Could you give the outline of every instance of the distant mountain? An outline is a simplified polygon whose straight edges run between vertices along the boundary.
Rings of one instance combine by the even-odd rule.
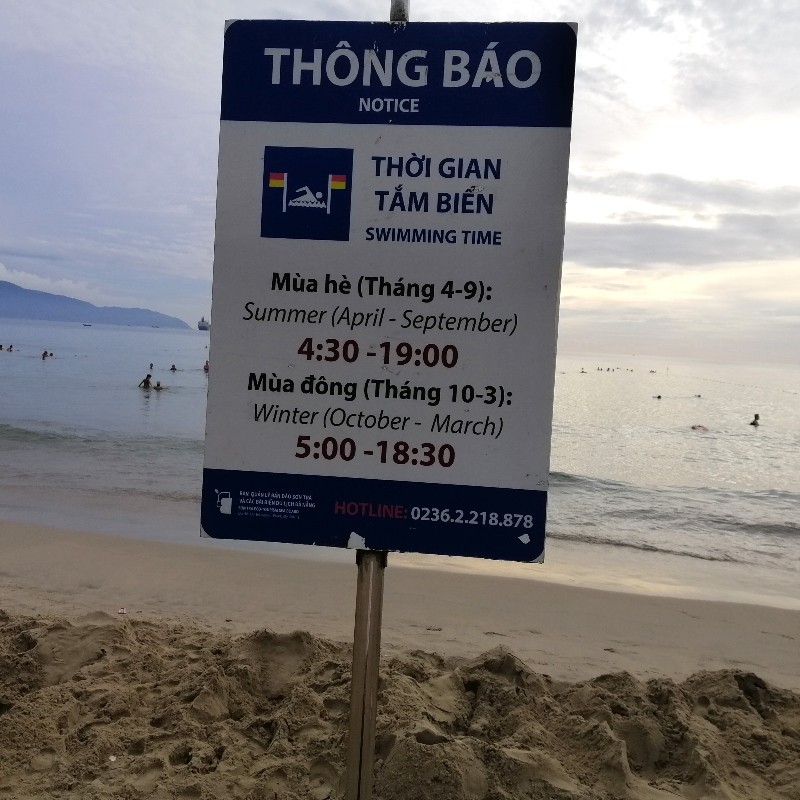
[[[177,318],[146,309],[114,307],[99,307],[87,302],[61,295],[26,289],[6,281],[0,281],[0,318],[30,319],[52,321],[89,323],[172,328],[190,328],[187,323]]]

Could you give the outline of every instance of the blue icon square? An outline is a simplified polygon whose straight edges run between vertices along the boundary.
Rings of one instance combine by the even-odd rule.
[[[261,225],[261,237],[270,238],[349,241],[353,161],[353,149],[265,146]]]

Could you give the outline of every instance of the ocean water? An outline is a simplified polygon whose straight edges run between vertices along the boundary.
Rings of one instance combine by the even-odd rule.
[[[587,354],[559,356],[556,384],[547,557],[544,567],[419,556],[392,557],[413,566],[513,574],[632,591],[757,602],[800,608],[800,369],[793,367],[709,364],[640,356],[601,356]],[[69,530],[88,530],[236,548],[237,544],[199,540],[199,502],[203,449],[208,334],[196,331],[0,320],[0,519],[46,524]],[[348,560],[353,554],[312,548],[241,543],[240,547]],[[140,391],[136,386],[148,371],[170,389],[161,393]],[[758,429],[748,424],[756,412],[762,419]],[[55,357],[41,360],[44,349]]]

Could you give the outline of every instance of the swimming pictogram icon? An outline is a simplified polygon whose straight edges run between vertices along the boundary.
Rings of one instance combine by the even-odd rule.
[[[326,209],[328,205],[322,201],[323,196],[322,192],[313,193],[311,189],[306,185],[295,191],[304,193],[287,203],[289,206],[300,207]]]

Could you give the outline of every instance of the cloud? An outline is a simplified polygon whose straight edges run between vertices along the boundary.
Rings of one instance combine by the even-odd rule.
[[[562,294],[562,305],[567,308],[635,308],[655,314],[663,314],[670,308],[711,318],[720,313],[726,313],[741,322],[743,313],[761,314],[766,313],[800,318],[800,282],[791,280],[800,267],[800,258],[784,261],[755,261],[744,263],[726,263],[698,268],[691,271],[670,267],[662,267],[648,273],[622,268],[604,269],[569,263],[565,264],[565,282]]]
[[[766,187],[744,181],[705,181],[664,174],[645,174],[620,171],[595,175],[573,174],[570,178],[565,256],[567,260],[594,266],[646,268],[664,264],[693,266],[723,262],[790,259],[800,254],[800,186]]]
[[[565,242],[565,259],[586,265],[615,267],[624,266],[636,269],[666,264],[692,266],[734,261],[748,261],[768,259],[783,260],[800,255],[800,215],[719,214],[715,226],[706,228],[662,223],[661,219],[650,220],[632,215],[618,222],[602,223],[570,222],[567,227]]]
[[[118,296],[105,293],[96,287],[83,282],[66,279],[51,279],[27,272],[8,268],[0,262],[0,280],[13,283],[24,288],[56,294],[64,295],[99,305],[131,306],[133,302],[131,298]]]
[[[559,348],[566,351],[646,353],[723,360],[753,360],[800,364],[800,283],[797,279],[800,259],[796,260],[722,264],[697,268],[691,271],[664,267],[649,272],[590,267],[569,263],[565,264],[560,321]]]
[[[738,211],[783,213],[800,209],[800,186],[764,186],[743,180],[721,181],[701,181],[675,175],[654,173],[650,174],[620,171],[598,175],[572,174],[570,178],[570,191],[585,192],[640,199],[666,206],[696,211],[725,209]]]
[[[22,287],[66,296],[86,301],[101,306],[111,306],[147,308],[180,318],[192,324],[198,317],[196,309],[206,306],[210,288],[210,281],[158,276],[157,288],[154,292],[152,277],[139,280],[130,280],[126,283],[127,293],[118,293],[118,287],[109,281],[99,282],[59,277],[54,278],[22,270],[12,269],[0,262],[0,280],[8,281]]]

